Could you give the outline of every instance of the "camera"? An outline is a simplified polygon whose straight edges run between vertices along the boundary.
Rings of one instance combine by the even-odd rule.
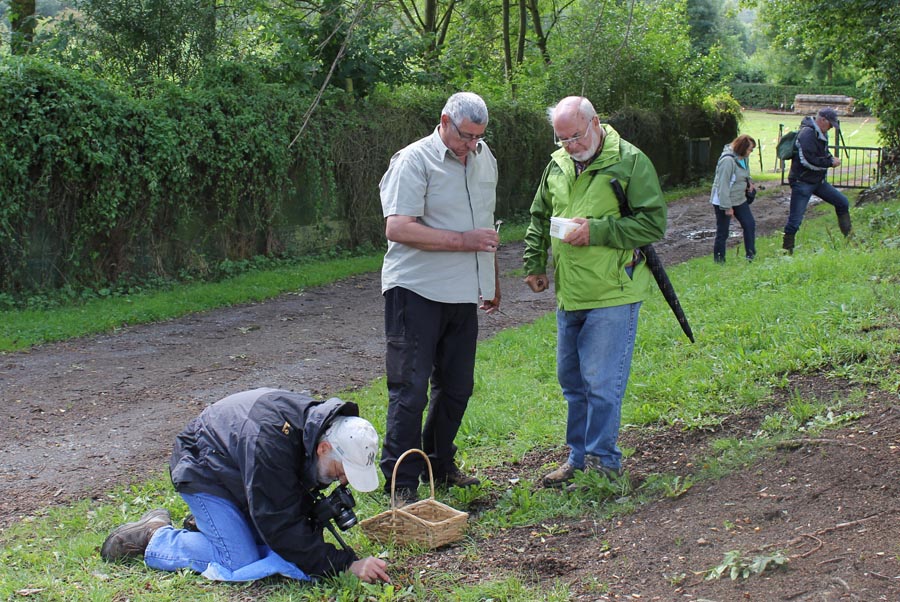
[[[350,491],[343,485],[339,485],[327,496],[320,496],[316,498],[313,508],[313,515],[320,524],[327,525],[328,521],[333,519],[335,523],[341,530],[345,531],[357,524],[358,519],[352,509],[355,505],[355,501]]]

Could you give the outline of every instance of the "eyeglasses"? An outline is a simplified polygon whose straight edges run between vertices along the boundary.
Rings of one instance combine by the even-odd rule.
[[[459,128],[451,118],[449,121],[456,131],[460,139],[466,143],[483,141],[485,138],[485,134],[477,135],[470,134],[461,132]]]
[[[590,133],[590,122],[586,128],[584,133],[569,138],[563,139],[558,138],[554,131],[554,142],[558,147],[562,147],[571,145],[576,143],[581,142],[587,138]]]

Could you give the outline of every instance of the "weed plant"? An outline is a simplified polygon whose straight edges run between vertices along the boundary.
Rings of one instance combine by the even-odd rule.
[[[689,344],[659,293],[643,305],[630,383],[623,408],[624,429],[671,424],[687,430],[715,425],[732,414],[770,402],[774,390],[784,388],[791,373],[813,373],[848,379],[860,388],[898,389],[897,351],[900,340],[900,298],[895,293],[900,274],[896,233],[900,228],[900,201],[854,209],[854,236],[847,242],[838,233],[831,208],[812,207],[793,257],[782,254],[779,237],[760,239],[755,262],[730,261],[722,267],[703,257],[669,269],[698,342]],[[178,520],[186,509],[162,476],[145,484],[116,490],[102,499],[44,511],[0,533],[0,600],[29,596],[43,600],[404,600],[567,600],[569,593],[563,585],[543,587],[511,577],[472,586],[460,585],[459,575],[424,569],[389,586],[365,585],[345,576],[312,586],[272,579],[246,585],[216,585],[188,572],[168,574],[151,571],[140,564],[105,564],[97,551],[109,530],[153,507],[166,506]],[[470,472],[516,460],[535,450],[561,451],[567,411],[555,377],[555,320],[549,315],[532,324],[504,332],[478,346],[476,389],[458,437],[461,461]],[[584,480],[593,495],[535,488],[530,473],[506,483],[487,483],[479,495],[494,494],[495,507],[470,516],[470,533],[462,551],[477,560],[479,539],[508,526],[525,525],[554,530],[567,516],[608,517],[656,499],[683,495],[695,483],[747,465],[771,447],[771,436],[792,437],[803,429],[822,429],[854,419],[862,410],[863,395],[809,400],[795,392],[783,412],[773,413],[755,438],[718,440],[697,474],[685,478],[654,474],[637,490],[616,489],[614,484]],[[382,379],[363,390],[346,393],[379,430],[383,428],[387,401],[385,383]],[[376,554],[394,562],[412,559],[419,550],[373,544],[356,528],[344,537],[359,554]],[[380,513],[387,503],[382,492],[357,495],[357,512],[361,519]],[[459,504],[452,491],[437,494],[443,502]],[[738,566],[726,560],[722,567]]]

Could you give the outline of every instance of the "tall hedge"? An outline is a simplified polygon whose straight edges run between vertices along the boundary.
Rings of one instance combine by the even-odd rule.
[[[816,94],[843,95],[857,99],[854,105],[855,110],[862,113],[867,112],[868,108],[863,101],[859,100],[861,93],[855,86],[797,85],[776,85],[752,83],[735,82],[731,84],[732,95],[742,106],[760,109],[791,110],[794,101],[794,97],[798,94]]]
[[[221,65],[185,89],[163,82],[134,95],[83,74],[28,58],[4,58],[0,64],[0,234],[0,294],[68,285],[97,286],[128,276],[200,274],[223,259],[244,259],[259,255],[297,255],[337,247],[383,246],[383,223],[377,185],[393,153],[435,128],[446,93],[417,90],[376,94],[363,101],[335,90],[324,98],[293,145],[313,100],[282,85],[264,83],[250,67]],[[500,166],[497,217],[526,212],[552,146],[552,131],[542,111],[487,98],[491,115],[487,137]],[[666,183],[677,183],[711,170],[711,165],[691,156],[691,140],[730,139],[737,125],[701,109],[676,109],[661,115],[632,110],[607,117],[625,137],[647,150]]]

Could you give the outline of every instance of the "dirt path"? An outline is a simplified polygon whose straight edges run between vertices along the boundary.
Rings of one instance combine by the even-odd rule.
[[[48,506],[98,496],[117,485],[141,480],[164,469],[173,436],[205,405],[235,391],[264,385],[309,391],[323,397],[366,385],[383,373],[383,305],[377,274],[366,274],[320,288],[280,296],[268,302],[220,310],[146,326],[126,327],[112,334],[69,341],[0,356],[0,458],[0,528]],[[678,201],[670,206],[668,236],[655,247],[668,265],[711,253],[713,216],[705,195]],[[481,337],[487,337],[502,329],[528,323],[554,308],[552,295],[533,295],[521,282],[521,244],[503,246],[500,252],[504,316],[481,318]],[[736,478],[733,483],[717,484],[694,499],[689,494],[663,511],[671,520],[679,511],[689,516],[725,499],[740,506],[742,496],[759,499],[765,484]],[[754,205],[759,237],[781,229],[787,213],[787,189],[772,186]],[[615,570],[661,573],[630,552],[642,548],[641,513],[628,521],[636,539],[622,543],[620,556],[629,561]],[[534,566],[538,579],[584,579],[584,566],[575,565],[548,572]],[[636,461],[636,471],[662,470],[652,459],[653,447],[641,442],[648,459]],[[570,525],[567,532],[577,539],[596,532],[598,525]],[[686,455],[685,449],[659,449],[657,459],[665,465],[667,456]],[[655,591],[632,580],[624,584],[637,593]],[[896,567],[882,570],[891,586],[896,585]],[[896,561],[897,544],[884,551]],[[672,550],[668,560],[652,560],[664,564],[683,552]],[[858,552],[846,549],[840,558],[854,558]],[[508,556],[494,568],[510,568]],[[452,550],[444,554],[445,562],[453,562]],[[486,553],[503,543],[485,544]],[[888,599],[866,596],[842,599]],[[797,600],[840,599],[793,597]],[[896,536],[896,503],[892,523]],[[536,458],[537,468],[549,458]],[[743,520],[737,508],[732,519]],[[770,491],[784,493],[776,483]],[[726,488],[716,498],[715,488]]]

